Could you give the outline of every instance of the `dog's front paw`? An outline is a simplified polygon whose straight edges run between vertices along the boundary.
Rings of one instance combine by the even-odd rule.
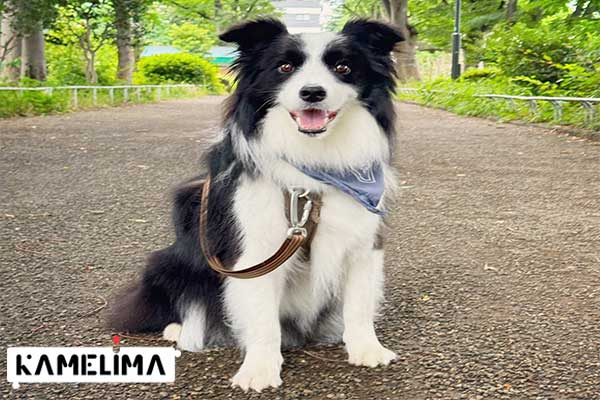
[[[348,360],[350,364],[361,366],[376,367],[380,365],[387,365],[398,357],[394,352],[383,347],[377,340],[373,342],[369,342],[351,345],[347,345],[347,347],[349,358]]]
[[[283,360],[281,354],[270,356],[264,354],[263,357],[247,355],[240,369],[231,380],[233,387],[239,387],[246,392],[250,389],[260,392],[267,387],[278,387],[283,383],[280,377],[281,367]]]

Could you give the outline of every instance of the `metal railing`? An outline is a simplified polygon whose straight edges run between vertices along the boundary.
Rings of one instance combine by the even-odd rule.
[[[563,103],[579,103],[582,107],[585,124],[591,124],[595,119],[596,114],[595,105],[600,103],[600,98],[564,97],[534,96],[504,95],[496,94],[475,94],[474,97],[508,100],[512,105],[515,105],[515,100],[523,101],[528,103],[531,112],[535,117],[539,111],[538,102],[548,102],[552,105],[554,113],[553,116],[555,121],[561,120],[563,116]],[[397,92],[404,93],[416,93],[420,92],[435,93],[456,94],[456,92],[410,88],[399,88]]]
[[[504,99],[510,101],[513,105],[515,100],[525,101],[529,104],[531,112],[535,115],[537,115],[539,110],[537,101],[544,101],[549,102],[552,104],[554,112],[554,120],[559,121],[563,115],[563,103],[568,102],[576,102],[581,105],[584,113],[584,124],[591,124],[595,118],[595,109],[594,105],[600,103],[600,98],[561,97],[535,96],[517,96],[490,94],[474,95],[477,97],[499,99]]]
[[[111,106],[115,102],[115,90],[123,90],[123,101],[127,102],[130,98],[130,93],[134,92],[138,101],[141,101],[143,91],[156,93],[157,100],[161,100],[163,90],[168,97],[172,88],[204,88],[204,85],[184,84],[166,84],[164,85],[129,85],[107,86],[69,86],[35,87],[0,87],[0,92],[5,91],[17,92],[21,94],[27,91],[44,92],[49,95],[52,95],[54,91],[70,91],[71,95],[71,103],[73,108],[78,108],[79,102],[79,91],[92,91],[92,102],[94,106],[97,105],[99,91],[108,91]]]

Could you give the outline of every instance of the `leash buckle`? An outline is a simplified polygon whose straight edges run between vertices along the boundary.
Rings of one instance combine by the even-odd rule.
[[[307,231],[304,227],[309,218],[313,203],[309,196],[310,190],[298,187],[293,187],[289,189],[290,197],[290,221],[291,227],[288,229],[287,234],[288,238],[294,235],[299,234],[306,238],[307,235]],[[306,198],[301,218],[298,220],[298,198]]]

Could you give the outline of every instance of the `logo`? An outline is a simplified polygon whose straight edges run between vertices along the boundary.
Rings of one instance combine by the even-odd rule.
[[[350,171],[356,178],[359,182],[369,184],[376,183],[376,181],[373,169],[369,166],[365,167],[359,168],[351,168]]]
[[[7,349],[7,380],[12,383],[14,388],[18,388],[20,383],[98,383],[111,382],[144,383],[175,382],[175,360],[181,353],[173,347],[122,347],[118,349],[111,347],[12,347]]]

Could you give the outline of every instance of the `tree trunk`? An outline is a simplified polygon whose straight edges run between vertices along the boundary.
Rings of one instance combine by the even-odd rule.
[[[92,41],[92,33],[91,22],[88,18],[85,22],[85,31],[82,35],[78,37],[79,44],[86,62],[85,73],[86,80],[90,83],[93,84],[97,83],[98,79],[97,73],[95,67],[96,52],[98,51],[98,47],[94,48]]]
[[[47,76],[46,69],[45,46],[45,39],[42,27],[40,23],[37,27],[32,27],[32,31],[23,38],[23,42],[21,72],[21,76],[41,81],[46,80]]]
[[[0,78],[11,82],[18,81],[20,77],[20,68],[18,64],[22,54],[22,38],[14,28],[14,14],[11,12],[5,12],[2,16],[0,43]]]
[[[114,0],[115,14],[115,24],[117,31],[116,41],[118,52],[118,60],[117,79],[131,83],[135,64],[135,55],[133,43],[133,35],[131,11],[128,7],[127,1],[123,0]]]
[[[420,80],[420,77],[416,60],[416,51],[417,33],[415,29],[408,24],[408,0],[382,0],[385,15],[389,23],[397,27],[406,40],[397,45],[394,51],[395,62],[398,79],[402,82],[406,82],[410,80]]]
[[[508,23],[514,23],[517,21],[518,11],[518,0],[508,0],[507,5],[506,18]]]
[[[98,77],[97,72],[95,68],[96,53],[87,49],[85,52],[86,53],[85,57],[86,63],[85,73],[86,79],[90,84],[96,84],[98,81]]]

